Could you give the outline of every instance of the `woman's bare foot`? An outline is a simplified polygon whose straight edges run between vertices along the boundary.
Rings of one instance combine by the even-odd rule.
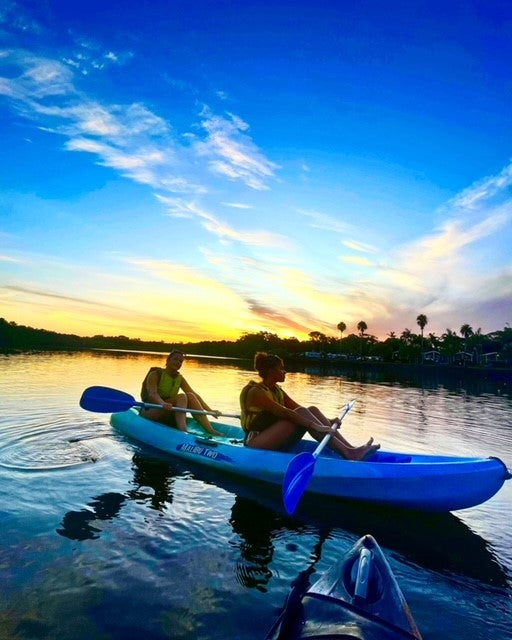
[[[352,460],[358,461],[363,460],[374,453],[380,448],[380,444],[370,445],[364,445],[360,447],[355,448],[351,450],[347,450],[347,459]]]

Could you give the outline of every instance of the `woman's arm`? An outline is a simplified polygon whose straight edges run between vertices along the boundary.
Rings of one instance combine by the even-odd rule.
[[[294,410],[301,406],[284,393],[284,398],[286,406],[281,405],[270,398],[261,390],[257,388],[253,388],[249,390],[247,400],[248,405],[256,406],[271,413],[277,417],[284,419],[309,429],[314,429],[321,432],[328,431],[329,427],[325,427],[315,420]]]

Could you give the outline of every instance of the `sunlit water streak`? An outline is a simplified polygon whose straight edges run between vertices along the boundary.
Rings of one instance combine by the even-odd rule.
[[[324,570],[362,534],[373,533],[385,549],[426,640],[433,638],[511,639],[512,564],[511,533],[512,481],[486,504],[454,514],[437,516],[404,514],[391,509],[305,499],[293,519],[283,512],[279,493],[194,468],[126,440],[109,428],[108,415],[88,413],[78,408],[78,400],[85,387],[97,384],[114,387],[138,396],[140,383],[148,368],[163,361],[161,355],[93,352],[0,356],[0,549],[1,584],[0,625],[2,640],[37,638],[82,639],[263,638],[297,574],[313,565],[318,573]],[[423,386],[394,380],[359,378],[344,373],[312,369],[287,375],[286,390],[302,404],[318,404],[333,417],[347,400],[357,400],[342,429],[346,437],[358,445],[372,435],[387,449],[474,455],[498,455],[512,468],[510,440],[512,404],[508,386],[424,381]],[[239,390],[254,375],[246,363],[188,359],[182,373],[215,408],[237,414]]]

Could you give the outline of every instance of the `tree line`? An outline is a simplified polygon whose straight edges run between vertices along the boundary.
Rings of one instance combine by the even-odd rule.
[[[256,351],[270,351],[286,358],[299,358],[314,354],[320,358],[355,360],[378,360],[383,362],[464,364],[506,366],[512,366],[512,329],[508,327],[484,335],[479,327],[476,331],[468,324],[463,324],[458,331],[450,329],[438,336],[433,333],[424,334],[429,319],[421,313],[416,320],[420,330],[417,334],[406,327],[399,336],[392,330],[383,341],[368,333],[368,325],[363,320],[356,324],[356,332],[345,335],[347,324],[340,321],[336,326],[340,337],[328,336],[318,331],[310,332],[307,340],[299,340],[294,337],[282,338],[268,331],[245,333],[236,340],[169,343],[162,341],[146,341],[121,335],[117,336],[96,335],[89,337],[84,337],[28,327],[0,318],[0,351],[46,350],[120,349],[165,352],[177,347],[194,354],[251,359]]]

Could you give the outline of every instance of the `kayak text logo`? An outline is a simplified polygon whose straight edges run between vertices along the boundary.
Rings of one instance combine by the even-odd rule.
[[[177,451],[184,453],[188,453],[197,456],[213,460],[221,460],[226,462],[233,463],[233,461],[230,457],[223,454],[218,451],[202,446],[194,444],[188,444],[184,443],[186,444],[181,444],[176,447]]]

